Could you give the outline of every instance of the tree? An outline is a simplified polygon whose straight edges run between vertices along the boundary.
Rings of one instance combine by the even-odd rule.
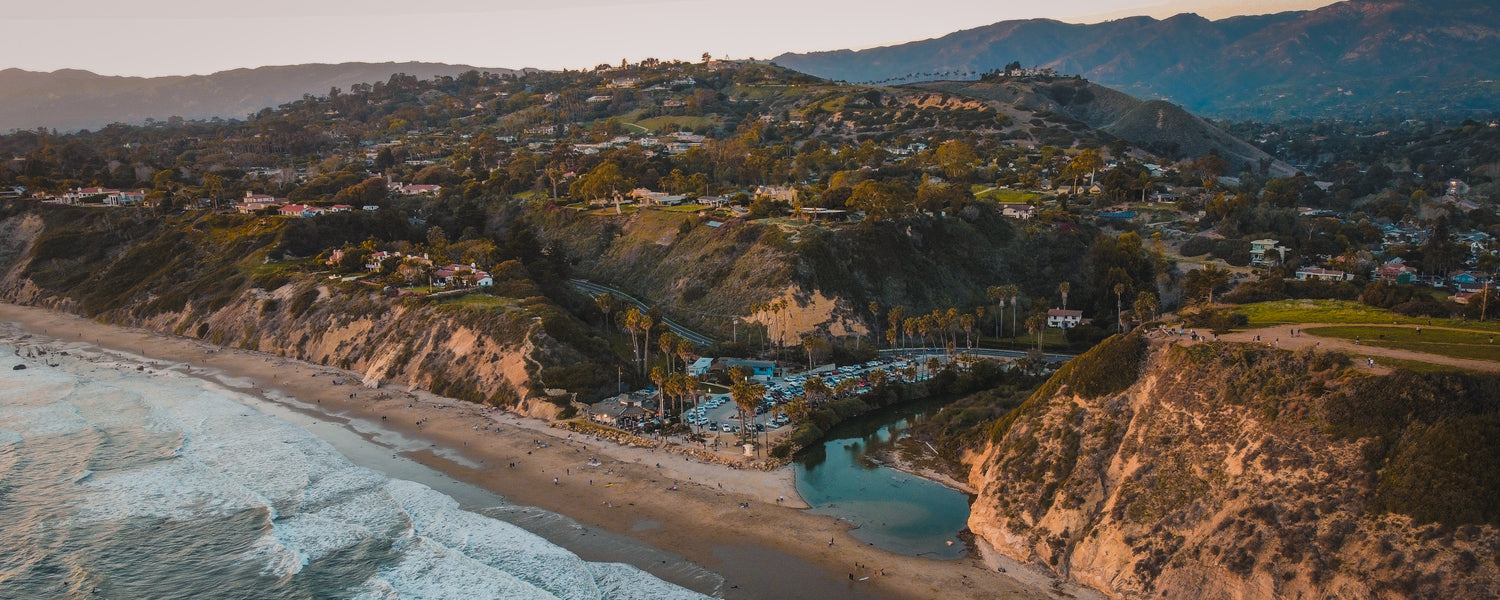
[[[815,405],[826,399],[831,391],[826,382],[820,377],[811,377],[804,382],[803,388],[805,397]]]
[[[973,314],[962,314],[959,320],[961,328],[965,331],[966,345],[969,350],[973,349],[972,339],[971,335],[974,327],[977,322],[977,317]]]
[[[1143,291],[1138,294],[1133,306],[1138,319],[1144,322],[1155,319],[1156,312],[1160,307],[1159,302],[1155,294],[1147,291]],[[1142,316],[1149,315],[1149,319]]]
[[[674,367],[673,359],[677,346],[678,336],[669,330],[662,333],[658,341],[658,346],[667,360],[669,373],[673,371]]]
[[[820,350],[827,342],[820,337],[816,336],[807,336],[802,339],[802,344],[806,351],[809,360],[808,367],[810,371],[813,367],[813,358],[815,350]]]
[[[741,437],[744,438],[747,432],[746,423],[747,415],[754,415],[754,410],[761,402],[765,394],[765,387],[751,383],[747,380],[742,380],[733,384],[730,389],[731,397],[739,410],[738,414],[740,423]]]
[[[995,336],[998,340],[1001,334],[1000,329],[1000,325],[1006,300],[1008,296],[1008,286],[1002,285],[997,286],[989,286],[986,290],[986,297],[990,300],[996,302],[998,310],[996,314],[995,323]]]
[[[665,405],[665,389],[664,384],[667,379],[667,374],[659,367],[653,367],[650,371],[649,378],[657,386],[657,394],[659,399],[658,410],[665,414],[666,410]]]
[[[1045,314],[1040,312],[1032,315],[1026,320],[1025,324],[1028,332],[1036,335],[1036,342],[1038,350],[1042,350],[1042,333],[1046,326],[1047,319]]]
[[[605,317],[606,325],[609,321],[610,314],[616,309],[616,298],[611,294],[606,292],[595,298],[596,304]]]
[[[641,340],[642,352],[642,369],[649,365],[649,360],[650,338],[655,322],[650,315],[643,315],[637,322],[639,329],[643,335]]]
[[[1126,289],[1126,283],[1116,283],[1114,286],[1114,291],[1117,297],[1117,323],[1119,326],[1122,333],[1124,329],[1122,315],[1122,296]]]
[[[1184,294],[1190,299],[1196,300],[1205,299],[1209,304],[1213,304],[1213,296],[1216,291],[1227,285],[1231,273],[1214,265],[1210,264],[1203,268],[1188,272],[1183,284]]]
[[[638,365],[638,371],[640,367],[640,354],[637,336],[641,319],[646,317],[637,309],[632,307],[625,313],[621,327],[630,334],[631,338],[633,355]]]
[[[1071,287],[1069,282],[1064,281],[1059,285],[1058,289],[1060,293],[1062,301],[1062,309],[1066,311],[1067,307],[1068,295]]]
[[[955,181],[968,181],[974,172],[974,165],[979,159],[973,147],[965,141],[959,140],[949,140],[940,145],[934,153],[934,159],[937,165],[948,179]]]
[[[1016,335],[1017,329],[1018,308],[1020,293],[1019,285],[1012,284],[1006,286],[1008,295],[1012,309],[1012,338],[1013,342]]]

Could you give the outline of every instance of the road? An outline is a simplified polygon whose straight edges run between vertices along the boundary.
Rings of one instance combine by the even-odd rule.
[[[643,313],[649,311],[649,306],[644,302],[619,290],[585,280],[574,279],[569,281],[577,288],[592,297],[597,297],[605,293],[609,293],[618,299],[624,300],[634,305]],[[711,337],[698,333],[663,315],[662,320],[664,325],[671,331],[679,336],[688,340],[696,345],[706,347],[715,345],[717,341]]]
[[[881,356],[946,355],[946,350],[942,348],[902,348],[900,349],[882,349],[878,351]],[[1028,356],[1026,351],[976,348],[971,350],[956,350],[955,353],[968,353],[981,356],[1016,359]],[[1058,354],[1044,354],[1044,360],[1048,362],[1066,362],[1073,359],[1076,355]]]

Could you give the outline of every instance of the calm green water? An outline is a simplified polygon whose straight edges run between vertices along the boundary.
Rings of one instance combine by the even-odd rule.
[[[870,458],[896,442],[914,424],[939,406],[934,404],[884,411],[842,424],[834,429],[822,445],[809,448],[798,456],[795,467],[797,492],[819,513],[836,516],[859,526],[850,533],[857,539],[899,554],[941,558],[960,558],[967,552],[967,546],[958,536],[969,516],[969,497],[963,493],[877,463]]]

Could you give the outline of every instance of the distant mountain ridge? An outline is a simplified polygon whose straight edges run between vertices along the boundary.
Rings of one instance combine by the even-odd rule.
[[[203,75],[142,78],[99,75],[88,71],[67,69],[46,73],[11,68],[0,71],[0,131],[45,127],[66,131],[97,128],[114,122],[139,123],[148,119],[238,117],[301,98],[305,94],[325,95],[332,87],[347,88],[353,84],[386,81],[393,74],[402,73],[424,79],[440,76],[453,76],[472,70],[505,73],[516,72],[508,69],[482,69],[471,66],[416,62],[309,64],[229,70]]]
[[[1196,113],[1222,117],[1359,116],[1370,114],[1500,111],[1500,11],[1492,0],[1349,0],[1318,9],[1211,21],[1189,13],[1165,19],[1134,17],[1086,26],[1042,19],[1003,22],[924,41],[858,51],[845,50],[777,56],[774,63],[821,77],[858,82],[898,83],[1000,69],[1014,60],[1025,66],[1051,67],[1063,74],[1079,74],[1091,80],[1145,98],[1166,98]]]

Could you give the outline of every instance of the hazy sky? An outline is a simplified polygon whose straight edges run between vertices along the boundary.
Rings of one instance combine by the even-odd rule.
[[[1140,14],[1162,17],[1191,11],[1210,18],[1306,9],[1331,4],[1333,0],[1075,0],[1052,2],[1004,0],[437,0],[238,0],[0,0],[7,31],[0,66],[46,71],[71,67],[114,75],[198,74],[233,68],[318,62],[434,61],[489,67],[579,68],[647,57],[696,60],[704,52],[735,58],[769,58],[783,52],[872,47],[934,37],[1003,20],[1042,17],[1072,22],[1093,22]]]

